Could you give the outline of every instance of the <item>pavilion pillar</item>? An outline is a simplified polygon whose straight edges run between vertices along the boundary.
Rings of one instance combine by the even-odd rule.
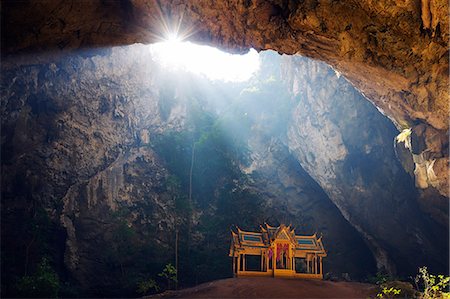
[[[315,260],[316,261],[315,264],[316,269],[315,274],[318,274],[319,272],[319,259],[316,255]]]
[[[275,249],[276,251],[275,247],[273,250],[272,261],[272,270],[274,271],[276,268],[276,253]]]
[[[307,255],[306,262],[307,266],[306,264],[307,272],[308,273],[310,273],[309,262],[309,258]]]
[[[240,269],[240,257],[241,259],[240,254],[238,254],[237,259],[237,269],[236,274],[239,273]]]
[[[247,255],[243,254],[243,271],[246,271],[246,256]]]
[[[265,254],[261,253],[260,260],[260,270],[263,271],[263,265],[264,259],[264,255]]]
[[[317,256],[315,256],[314,259],[314,274],[317,274]]]
[[[320,257],[320,273],[323,277],[323,270],[322,257]]]
[[[295,273],[295,255],[293,254],[291,261],[291,268]]]

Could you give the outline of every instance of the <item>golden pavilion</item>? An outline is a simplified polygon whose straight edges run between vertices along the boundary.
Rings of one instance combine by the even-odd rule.
[[[317,238],[315,234],[310,236],[296,235],[293,229],[289,226],[281,225],[277,227],[273,227],[266,224],[260,227],[261,232],[248,232],[236,227],[236,231],[231,230],[232,238],[229,256],[233,258],[233,272],[235,277],[252,276],[263,276],[323,279],[323,270],[322,259],[327,255],[323,246],[321,238]]]

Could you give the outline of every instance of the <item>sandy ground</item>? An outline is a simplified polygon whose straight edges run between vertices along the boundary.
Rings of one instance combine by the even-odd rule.
[[[146,298],[365,298],[374,298],[376,294],[376,286],[367,284],[352,282],[337,282],[313,280],[296,280],[276,278],[231,278],[202,284],[192,288],[176,291],[172,291]]]

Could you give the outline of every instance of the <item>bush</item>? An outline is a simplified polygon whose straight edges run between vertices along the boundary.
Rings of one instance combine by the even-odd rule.
[[[171,289],[171,282],[176,283],[178,282],[177,277],[177,269],[170,263],[166,265],[162,272],[158,274],[161,277],[163,277],[167,279],[168,289]]]
[[[385,289],[391,290],[390,289],[398,290],[401,292],[396,295],[399,295],[399,297],[406,298],[413,298],[417,297],[418,293],[414,288],[412,284],[408,282],[407,282],[395,280],[391,281],[388,281],[382,284],[380,288]],[[390,292],[394,295],[395,295],[394,292]],[[390,297],[386,297],[384,298],[388,298]]]
[[[382,287],[381,291],[377,294],[377,298],[385,298],[389,299],[393,298],[398,295],[400,295],[401,291],[400,289],[397,289],[393,287],[389,288],[385,287]]]
[[[423,293],[421,294],[421,298],[426,299],[450,298],[450,293],[448,289],[449,287],[450,277],[442,275],[433,275],[429,274],[426,267],[421,267],[423,268],[419,268],[419,273],[415,279],[418,289],[420,283],[423,287]]]
[[[137,292],[140,294],[145,295],[149,293],[151,291],[158,292],[160,289],[159,285],[157,283],[154,279],[147,279],[149,280],[144,280],[138,283],[138,287]]]
[[[387,281],[391,281],[393,280],[387,272],[381,270],[376,273],[376,276],[372,276],[368,278],[369,283],[380,285],[381,285],[387,282]]]
[[[18,282],[16,287],[17,291],[17,295],[21,297],[54,298],[58,297],[59,286],[60,288],[59,279],[57,274],[50,265],[50,264],[47,258],[42,258],[40,262],[34,275],[30,276],[25,276],[21,278]]]

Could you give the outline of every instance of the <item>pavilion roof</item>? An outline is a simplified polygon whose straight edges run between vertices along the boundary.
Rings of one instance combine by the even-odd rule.
[[[260,226],[260,232],[245,231],[240,229],[238,226],[235,233],[232,229],[232,243],[240,247],[244,246],[257,247],[269,247],[271,243],[277,239],[282,239],[289,240],[290,242],[295,244],[295,249],[298,250],[312,251],[321,254],[326,254],[322,243],[321,238],[317,238],[316,234],[310,235],[296,235],[294,230],[291,226],[287,226],[283,224],[279,226],[271,226],[265,222],[264,226]]]

